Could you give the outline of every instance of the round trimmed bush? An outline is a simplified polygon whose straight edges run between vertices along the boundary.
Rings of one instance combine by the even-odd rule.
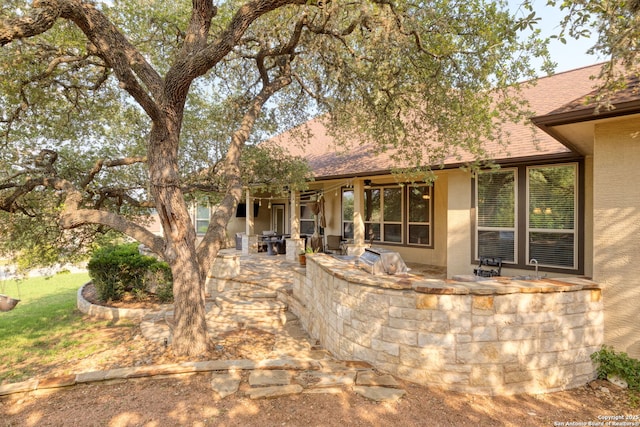
[[[172,278],[170,269],[167,263],[160,261],[153,257],[139,254],[137,242],[121,245],[104,247],[94,251],[91,259],[88,264],[88,271],[98,294],[99,299],[104,302],[121,300],[125,294],[130,293],[139,296],[155,293],[164,302],[172,301]]]

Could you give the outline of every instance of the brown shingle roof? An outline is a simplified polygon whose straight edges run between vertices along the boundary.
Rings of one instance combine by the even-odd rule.
[[[600,105],[597,97],[600,93],[598,89],[582,95],[575,99],[545,114],[532,118],[533,122],[540,126],[551,126],[598,119],[629,114],[634,114],[640,112],[640,75],[635,75],[627,78],[625,87],[609,96],[607,100],[611,108],[609,108],[605,105]]]
[[[346,148],[338,149],[333,138],[328,134],[322,122],[322,116],[311,120],[305,124],[310,135],[306,147],[294,143],[291,131],[279,135],[267,142],[284,146],[291,154],[303,156],[309,163],[317,179],[323,178],[370,175],[388,172],[394,165],[389,152],[376,154],[372,145],[360,145],[358,141],[354,141]],[[538,79],[535,85],[528,84],[523,88],[522,95],[529,103],[529,108],[537,116],[559,108],[593,90],[595,85],[591,77],[597,75],[601,65],[594,65],[573,70]],[[489,157],[496,161],[505,161],[550,155],[561,155],[570,153],[569,149],[547,134],[539,132],[534,135],[532,126],[528,123],[508,123],[502,127],[509,135],[508,148],[496,141],[489,141],[484,145]],[[444,161],[444,165],[451,167],[476,160],[473,156],[467,153],[456,156],[451,156]]]

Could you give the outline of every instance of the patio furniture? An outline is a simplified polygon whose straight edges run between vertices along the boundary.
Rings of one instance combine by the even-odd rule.
[[[274,231],[263,231],[263,235],[260,236],[261,244],[266,246],[267,255],[271,255],[286,254],[286,242],[285,240],[288,235],[278,234]]]
[[[326,235],[325,238],[324,252],[332,254],[342,254],[342,247],[341,243],[342,241],[342,237],[338,235]]]
[[[474,275],[481,277],[493,277],[501,275],[502,259],[499,257],[489,257],[479,256],[479,263],[478,267],[474,269]]]
[[[277,255],[278,251],[277,246],[278,242],[279,241],[274,238],[269,238],[269,239],[265,241],[265,242],[267,246],[267,254],[270,255]]]

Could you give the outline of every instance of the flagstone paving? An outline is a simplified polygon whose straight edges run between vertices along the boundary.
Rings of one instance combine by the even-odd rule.
[[[220,338],[220,347],[224,347],[224,337],[234,333],[240,335],[249,331],[263,331],[275,337],[273,344],[263,360],[217,360],[113,369],[104,371],[86,372],[60,377],[33,379],[20,383],[0,385],[0,396],[15,393],[32,391],[47,388],[66,387],[84,383],[183,374],[206,373],[211,375],[211,387],[219,400],[238,393],[253,399],[271,398],[302,393],[337,393],[352,391],[374,401],[394,401],[406,394],[392,376],[377,372],[367,362],[338,360],[325,350],[303,330],[297,317],[288,311],[286,305],[277,299],[276,291],[251,288],[251,284],[266,283],[269,288],[285,289],[290,286],[281,268],[294,266],[280,264],[271,257],[255,261],[244,259],[242,275],[235,280],[249,284],[249,290],[222,292],[207,302],[207,324],[214,339]],[[141,322],[142,333],[145,339],[170,344],[173,325],[173,312],[171,306],[165,306],[161,309],[147,314]]]

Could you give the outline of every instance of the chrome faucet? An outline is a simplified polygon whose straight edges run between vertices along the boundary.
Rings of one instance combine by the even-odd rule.
[[[535,276],[536,280],[538,280],[540,279],[538,271],[538,267],[539,267],[537,259],[532,259],[528,262],[531,264],[534,264],[535,266]]]

